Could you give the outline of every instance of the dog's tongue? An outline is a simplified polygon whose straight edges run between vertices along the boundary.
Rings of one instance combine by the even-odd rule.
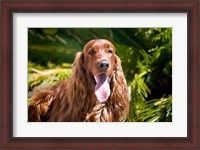
[[[94,76],[96,83],[95,90],[95,94],[99,102],[105,102],[108,98],[110,94],[109,80],[109,77],[104,74],[99,74],[101,75]]]

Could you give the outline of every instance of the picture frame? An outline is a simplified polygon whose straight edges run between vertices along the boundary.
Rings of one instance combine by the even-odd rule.
[[[98,0],[94,1],[90,0],[67,0],[56,1],[46,0],[32,0],[28,1],[22,0],[9,0],[1,2],[1,46],[0,61],[1,59],[0,68],[1,72],[0,77],[0,85],[1,113],[0,118],[1,122],[0,126],[1,136],[1,149],[20,149],[24,148],[29,149],[46,149],[50,148],[55,149],[128,149],[176,149],[189,149],[196,150],[200,148],[200,110],[199,95],[198,91],[200,91],[199,84],[199,77],[200,73],[199,68],[199,28],[200,4],[198,0],[171,0],[167,1],[163,0],[152,0],[148,1],[144,0],[139,1],[135,0],[124,0],[123,2],[119,0]],[[60,12],[65,13],[126,13],[124,12],[133,13],[187,13],[187,25],[188,23],[187,36],[188,43],[187,52],[187,71],[187,105],[188,103],[187,122],[188,132],[187,137],[64,137],[18,137],[13,137],[13,91],[15,90],[13,87],[13,22],[13,13],[58,13]]]

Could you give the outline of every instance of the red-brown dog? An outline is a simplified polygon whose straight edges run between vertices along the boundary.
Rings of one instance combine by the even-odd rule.
[[[103,39],[96,39],[88,42],[85,46],[83,52],[77,53],[75,60],[72,66],[72,75],[69,80],[65,80],[53,86],[46,89],[42,89],[36,92],[35,93],[32,98],[32,102],[28,109],[28,121],[32,122],[41,121],[80,121],[92,121],[99,122],[126,121],[129,111],[128,88],[123,73],[120,60],[115,53],[115,48],[111,42],[107,40]]]

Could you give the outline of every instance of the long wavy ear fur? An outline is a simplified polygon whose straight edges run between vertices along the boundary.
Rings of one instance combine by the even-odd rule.
[[[60,92],[59,95],[63,95],[65,96],[61,98],[57,98],[62,100],[61,105],[61,107],[58,114],[58,120],[61,121],[80,121],[81,119],[80,113],[81,115],[82,113],[81,112],[84,106],[87,95],[87,92],[85,80],[85,70],[83,66],[84,62],[83,61],[84,56],[82,52],[78,52],[76,55],[74,62],[72,65],[72,73],[71,78],[67,81],[71,83],[63,85],[65,89]],[[78,120],[73,120],[73,119],[77,119]]]
[[[85,70],[83,66],[84,66],[84,56],[82,52],[78,52],[76,55],[74,62],[72,65],[72,75],[70,79],[71,84],[69,85],[72,87],[68,88],[72,90],[69,92],[67,93],[69,93],[71,98],[74,97],[74,98],[82,100],[85,99],[86,95],[86,87],[85,89],[86,85],[85,80],[86,79],[85,74]]]
[[[125,77],[124,76],[121,64],[120,58],[116,55],[115,56],[115,67],[112,75],[111,84],[111,90],[112,90],[110,98],[110,99],[115,102],[113,103],[115,108],[112,110],[116,113],[113,114],[116,114],[116,118],[121,118],[117,121],[125,121],[127,119],[129,111],[129,106],[128,93],[128,89]]]
[[[75,59],[72,65],[72,79],[74,77],[81,78],[81,79],[85,77],[84,75],[85,71],[84,66],[83,68],[84,64],[84,54],[82,52],[78,52],[76,55]]]

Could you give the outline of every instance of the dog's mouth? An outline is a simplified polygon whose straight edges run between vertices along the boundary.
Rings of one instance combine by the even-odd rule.
[[[96,75],[95,74],[94,79],[96,83],[95,86],[95,94],[99,102],[106,102],[108,98],[110,95],[110,86],[109,84],[110,80],[109,76],[108,76],[104,73],[100,73],[102,74]]]

